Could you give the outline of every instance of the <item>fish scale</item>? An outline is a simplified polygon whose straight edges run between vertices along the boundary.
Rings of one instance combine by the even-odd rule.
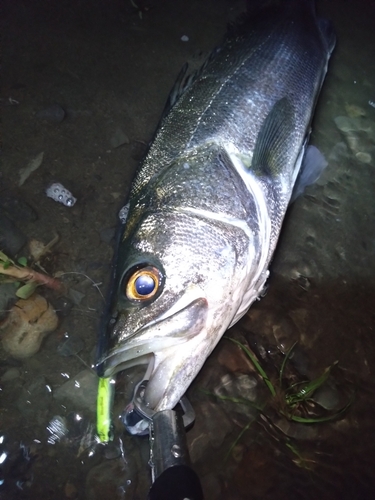
[[[327,44],[332,43],[323,38],[312,14],[312,2],[305,2],[305,12],[301,12],[301,7],[294,2],[283,2],[289,4],[286,9],[281,9],[265,23],[266,13],[256,19],[254,28],[246,33],[246,22],[241,28],[241,35],[229,38],[193,84],[182,95],[161,124],[145,161],[141,167],[133,185],[134,195],[159,170],[185,151],[211,139],[234,143],[244,154],[252,154],[260,126],[275,102],[282,97],[289,96],[296,112],[295,123],[296,143],[306,132],[306,126],[315,102],[315,97],[322,83],[322,71],[327,62],[320,58],[320,53],[328,50]],[[292,149],[285,145],[286,155]],[[288,158],[290,163],[296,158]],[[308,37],[309,31],[314,36]]]

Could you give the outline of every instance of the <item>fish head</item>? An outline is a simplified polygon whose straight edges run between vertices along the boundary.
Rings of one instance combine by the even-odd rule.
[[[234,227],[232,231],[216,221],[210,221],[185,211],[166,211],[145,212],[134,222],[128,221],[118,259],[115,290],[105,328],[106,345],[101,349],[97,365],[99,374],[108,377],[126,368],[143,363],[148,363],[148,382],[144,396],[145,404],[156,411],[173,408],[179,401],[230,323],[241,294],[241,283],[246,272],[241,263],[239,244],[241,240]]]

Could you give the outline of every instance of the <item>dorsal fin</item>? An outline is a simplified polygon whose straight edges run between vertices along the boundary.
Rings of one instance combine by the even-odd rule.
[[[179,99],[196,80],[198,80],[201,75],[209,63],[214,59],[217,54],[221,49],[218,47],[211,52],[205,61],[199,69],[189,74],[188,75],[189,66],[186,62],[181,69],[174,85],[171,90],[164,108],[161,118],[160,123]]]

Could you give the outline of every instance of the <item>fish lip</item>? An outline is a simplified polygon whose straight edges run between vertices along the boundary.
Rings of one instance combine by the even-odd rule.
[[[187,342],[201,331],[206,319],[208,306],[207,300],[203,297],[193,299],[186,306],[184,302],[182,308],[175,310],[175,307],[179,301],[173,306],[173,313],[160,316],[158,320],[154,320],[143,326],[135,332],[126,340],[126,344],[112,350],[112,352],[98,361],[97,365],[104,377],[110,377],[123,370],[141,364],[150,364],[155,357],[155,353],[163,351],[171,347]],[[163,323],[160,337],[151,334]],[[183,327],[177,328],[179,324],[185,325]],[[172,333],[168,336],[168,330]]]

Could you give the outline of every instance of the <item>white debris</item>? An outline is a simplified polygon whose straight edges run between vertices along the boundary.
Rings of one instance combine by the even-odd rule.
[[[121,208],[118,214],[118,216],[120,220],[121,224],[125,224],[127,220],[129,209],[129,203],[127,204]]]
[[[46,195],[56,201],[63,204],[68,207],[73,207],[77,200],[68,189],[67,189],[60,183],[52,183],[46,190]]]
[[[33,160],[31,160],[25,168],[20,169],[19,173],[20,175],[20,179],[18,185],[22,186],[26,180],[31,174],[34,171],[38,168],[39,168],[42,163],[44,155],[44,152],[40,152]]]
[[[182,43],[183,42],[187,42],[189,41],[189,37],[187,35],[183,35],[181,38]]]

